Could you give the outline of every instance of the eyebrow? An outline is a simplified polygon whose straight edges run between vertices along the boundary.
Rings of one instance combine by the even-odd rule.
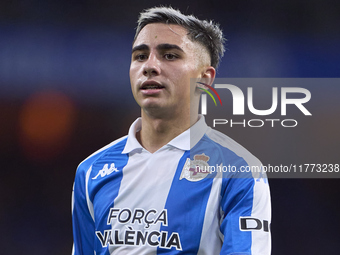
[[[178,45],[172,44],[160,44],[156,47],[158,51],[159,50],[170,50],[174,49],[184,52]]]
[[[132,48],[132,53],[134,53],[136,51],[149,50],[149,46],[148,46],[145,44],[140,44],[142,45],[138,45]]]
[[[160,44],[155,48],[158,50],[170,50],[174,49],[178,50],[182,52],[184,52],[178,45],[172,44]],[[133,46],[132,52],[133,54],[136,50],[137,51],[149,50],[151,48],[145,44],[140,44],[142,45],[138,45],[134,47]]]

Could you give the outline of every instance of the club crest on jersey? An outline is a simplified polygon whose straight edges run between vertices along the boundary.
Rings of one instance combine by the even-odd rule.
[[[187,159],[182,170],[181,175],[179,179],[181,180],[184,178],[190,181],[194,182],[199,181],[203,179],[209,174],[211,173],[209,168],[209,164],[207,163],[209,160],[211,158],[203,153],[202,154],[194,156],[194,160],[190,160],[190,158],[187,158]]]

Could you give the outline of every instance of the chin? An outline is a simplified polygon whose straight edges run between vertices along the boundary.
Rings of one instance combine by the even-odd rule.
[[[169,107],[165,107],[164,105],[154,103],[152,104],[147,104],[143,105],[142,110],[150,116],[152,116],[158,118],[163,118],[169,115],[170,114],[168,113],[173,111],[173,108]]]
[[[162,100],[157,99],[159,98],[146,98],[148,99],[141,100],[139,106],[140,104],[141,108],[147,109],[150,108],[160,109],[160,108],[164,107],[164,101]]]

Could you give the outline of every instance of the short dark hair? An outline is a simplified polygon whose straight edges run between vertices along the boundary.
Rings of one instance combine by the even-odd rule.
[[[204,20],[200,20],[192,15],[186,15],[182,14],[179,10],[176,10],[171,7],[152,7],[154,8],[147,9],[141,12],[138,20],[138,24],[135,35],[134,40],[135,41],[138,35],[143,28],[147,25],[153,23],[157,23],[174,24],[179,25],[188,30],[188,36],[192,41],[197,42],[204,46],[207,50],[210,55],[211,65],[215,68],[217,68],[219,64],[221,58],[224,54],[225,49],[224,46],[225,39],[223,33],[218,24],[211,21]]]

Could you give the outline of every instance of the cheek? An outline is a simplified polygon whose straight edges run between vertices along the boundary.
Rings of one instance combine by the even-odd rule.
[[[174,79],[183,81],[190,82],[190,78],[196,78],[197,76],[197,69],[193,69],[193,66],[191,65],[184,65],[174,69],[172,73],[172,75],[174,78]]]
[[[135,74],[135,69],[133,65],[130,65],[129,74],[131,80],[133,78],[133,74]]]
[[[131,86],[133,87],[133,86],[136,82],[137,77],[135,76],[137,76],[136,73],[136,68],[132,66],[130,68],[129,74]]]
[[[135,61],[132,61],[130,64],[130,72],[129,70],[130,76],[133,76],[134,73],[136,75],[138,71],[141,67],[140,63]]]

